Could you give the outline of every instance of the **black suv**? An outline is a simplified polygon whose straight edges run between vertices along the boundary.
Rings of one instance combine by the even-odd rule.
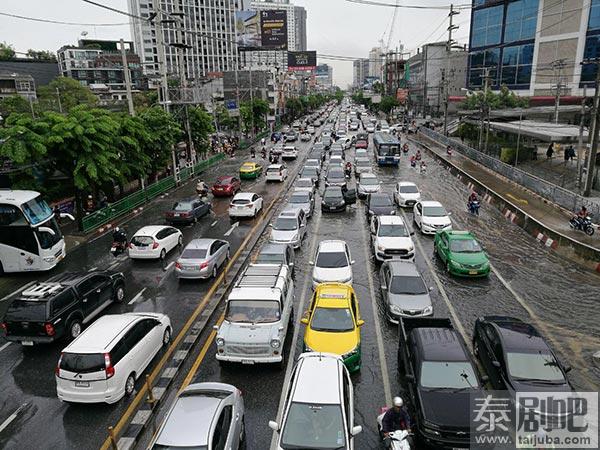
[[[6,340],[20,342],[24,345],[30,346],[36,343],[51,343],[63,337],[74,339],[81,333],[83,326],[91,321],[113,302],[122,302],[125,297],[125,281],[122,273],[105,271],[66,273],[55,276],[44,282],[39,282],[23,290],[10,305],[1,324]]]

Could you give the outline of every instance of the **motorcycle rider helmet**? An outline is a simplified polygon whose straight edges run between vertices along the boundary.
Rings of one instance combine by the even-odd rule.
[[[115,227],[114,232],[117,233],[121,230],[120,229],[119,227]]]
[[[403,399],[400,397],[398,396],[393,398],[393,406],[395,407],[399,407],[399,408],[403,406]]]

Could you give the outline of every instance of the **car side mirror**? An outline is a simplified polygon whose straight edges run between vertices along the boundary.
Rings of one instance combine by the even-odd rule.
[[[271,224],[270,222],[269,227],[271,227],[272,229],[273,225],[272,222]]]
[[[360,327],[362,327],[365,323],[365,321],[361,319],[360,318],[357,322],[357,326]]]
[[[314,266],[314,261],[309,261],[309,265]]]
[[[494,361],[493,359],[492,364],[495,368],[500,368],[501,366],[499,362],[495,360]]]
[[[413,232],[412,230],[410,233],[411,236],[414,236],[415,234],[414,230]]]
[[[489,377],[486,375],[481,375],[481,379],[482,383],[487,383],[489,381]]]
[[[387,286],[385,284],[381,284],[381,290],[385,291],[387,290]]]
[[[352,260],[351,263],[351,265],[354,265],[355,264],[355,260]]]
[[[304,228],[306,225],[305,224],[301,224],[300,227],[300,228]]]
[[[72,221],[76,221],[75,220],[74,216],[68,213],[60,213],[60,218],[68,218]]]
[[[213,328],[214,330],[218,331],[219,327],[218,325],[214,325]]]
[[[406,374],[405,377],[406,380],[412,382],[416,381],[415,380],[414,375],[410,374]]]
[[[572,367],[570,366],[564,366],[563,369],[565,373],[567,373],[571,371],[572,369]]]
[[[278,432],[279,432],[279,424],[275,421],[269,421],[268,425],[273,431]]]
[[[433,287],[429,287],[429,291],[431,292],[435,289]]]
[[[452,214],[452,212],[448,212],[447,215],[447,216],[451,216]]]
[[[304,317],[302,317],[300,321],[302,324],[307,325],[308,325],[309,321],[308,318]]]
[[[53,236],[57,235],[56,234],[54,230],[48,227],[38,227],[38,229],[39,231],[47,233]]]
[[[361,433],[362,431],[362,426],[358,425],[357,426],[353,426],[351,430],[351,435],[354,436],[355,436]]]

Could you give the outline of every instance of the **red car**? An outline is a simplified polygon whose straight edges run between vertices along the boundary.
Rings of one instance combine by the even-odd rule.
[[[241,183],[239,179],[235,177],[229,176],[220,176],[211,188],[212,194],[216,197],[220,196],[225,197],[232,196],[236,193],[241,190]]]

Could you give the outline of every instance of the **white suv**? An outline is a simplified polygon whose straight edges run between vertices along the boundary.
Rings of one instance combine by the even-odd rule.
[[[440,202],[434,201],[418,201],[413,208],[413,219],[415,223],[420,229],[423,234],[434,234],[438,231],[445,231],[452,230],[452,224],[450,218],[451,213],[447,212]]]
[[[413,207],[415,203],[421,200],[421,196],[418,188],[415,183],[409,182],[398,182],[395,187],[394,194],[394,199],[397,205],[401,207]]]
[[[229,208],[229,215],[231,218],[242,217],[256,217],[263,207],[263,199],[257,193],[237,193],[231,201]]]
[[[62,351],[56,370],[57,394],[61,401],[80,403],[115,403],[123,397],[131,395],[135,389],[135,381],[139,378],[161,348],[169,344],[171,336],[171,324],[168,316],[160,313],[127,313],[123,314],[102,316],[83,332]]]
[[[390,259],[400,259],[414,261],[415,255],[414,244],[410,236],[414,234],[408,230],[406,225],[400,216],[392,215],[384,215],[380,216],[372,216],[370,228],[372,245],[373,250],[376,260],[380,262]]]
[[[349,450],[354,449],[354,437],[362,431],[362,427],[354,424],[354,409],[353,386],[347,369],[340,356],[326,353],[311,353],[300,354],[291,378],[280,424],[274,421],[269,421],[269,427],[278,433],[276,449],[299,448],[331,448]]]

